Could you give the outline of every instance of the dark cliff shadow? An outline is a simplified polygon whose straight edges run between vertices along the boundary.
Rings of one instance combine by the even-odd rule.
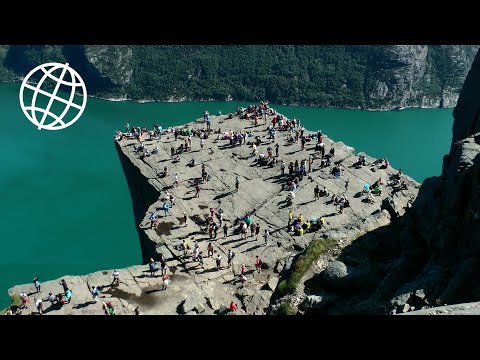
[[[255,250],[259,248],[265,247],[269,244],[265,244],[264,241],[264,239],[260,240],[260,239],[257,241],[262,241],[262,243],[249,248],[244,250],[244,251],[241,252],[244,253],[249,252]]]
[[[150,205],[154,203],[159,198],[160,194],[156,188],[149,183],[148,179],[143,176],[138,168],[131,163],[121,149],[121,145],[115,142],[115,147],[117,151],[127,182],[132,202],[135,223],[131,225],[135,226],[138,231],[142,254],[143,263],[147,263],[149,259],[156,254],[156,244],[150,241],[144,231],[136,224],[141,224]]]
[[[213,200],[216,200],[221,199],[232,194],[236,192],[237,191],[234,190],[218,195],[213,198]]]
[[[80,304],[78,304],[72,307],[74,309],[80,309],[90,306],[88,305],[96,304],[96,301],[94,300],[93,300]]]

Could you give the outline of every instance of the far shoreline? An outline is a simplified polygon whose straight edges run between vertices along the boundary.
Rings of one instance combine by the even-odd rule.
[[[230,97],[227,99],[220,100],[216,99],[192,99],[184,97],[178,98],[174,98],[173,96],[168,100],[144,99],[134,100],[125,96],[111,97],[107,97],[88,94],[87,97],[114,102],[128,102],[144,104],[145,103],[177,103],[200,102],[210,103],[217,102],[243,102],[252,104],[257,103],[262,100],[255,100],[251,101],[243,100],[237,100]],[[269,104],[276,106],[305,107],[323,109],[352,110],[356,110],[370,112],[377,112],[400,111],[410,109],[453,109],[456,105],[451,107],[435,106],[394,106],[387,108],[373,108],[351,107],[326,106],[322,105],[307,105],[298,103],[284,104],[280,104],[267,100]],[[2,81],[1,84],[21,84],[22,80],[20,79],[16,79],[9,81]],[[36,82],[30,82],[34,84]]]

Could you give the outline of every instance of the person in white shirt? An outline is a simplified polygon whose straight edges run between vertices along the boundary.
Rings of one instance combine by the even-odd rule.
[[[112,276],[113,276],[113,280],[112,285],[117,284],[115,285],[119,285],[119,272],[116,270],[114,270]]]
[[[44,314],[43,313],[43,302],[41,298],[37,299],[33,299],[35,300],[35,305],[40,315]]]

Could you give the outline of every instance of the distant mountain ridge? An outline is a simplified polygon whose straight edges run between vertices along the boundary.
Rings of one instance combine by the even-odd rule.
[[[18,80],[34,67],[45,62],[69,62],[80,74],[86,82],[89,94],[105,98],[118,99],[172,101],[199,100],[221,100],[256,101],[265,99],[279,104],[383,110],[411,107],[455,107],[459,93],[479,46],[475,45],[328,45],[222,45],[191,46],[184,45],[0,45],[0,81],[11,81]]]

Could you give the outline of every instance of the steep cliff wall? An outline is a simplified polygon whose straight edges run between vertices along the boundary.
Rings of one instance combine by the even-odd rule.
[[[326,281],[334,269],[340,267],[338,263],[328,264],[305,284],[308,292],[314,291],[324,296],[339,296],[340,300],[320,310],[325,313],[394,313],[435,306],[480,300],[480,287],[476,280],[480,275],[480,123],[479,119],[480,105],[480,52],[476,57],[469,72],[454,112],[453,136],[450,152],[444,159],[441,176],[429,178],[425,180],[411,209],[381,232],[375,230],[359,238],[341,253],[337,260],[344,263],[346,270],[339,282]],[[338,285],[349,283],[348,291]],[[316,311],[308,307],[307,312]]]
[[[124,173],[126,177],[132,201],[132,204],[136,226],[139,236],[142,251],[142,255],[144,263],[147,263],[149,259],[155,255],[156,244],[152,242],[143,229],[140,229],[139,225],[145,217],[147,210],[153,203],[157,201],[160,194],[159,190],[153,183],[151,179],[151,174],[146,174],[142,173],[142,168],[134,165],[132,161],[124,151],[129,151],[125,148],[122,148],[117,142],[115,144]]]

